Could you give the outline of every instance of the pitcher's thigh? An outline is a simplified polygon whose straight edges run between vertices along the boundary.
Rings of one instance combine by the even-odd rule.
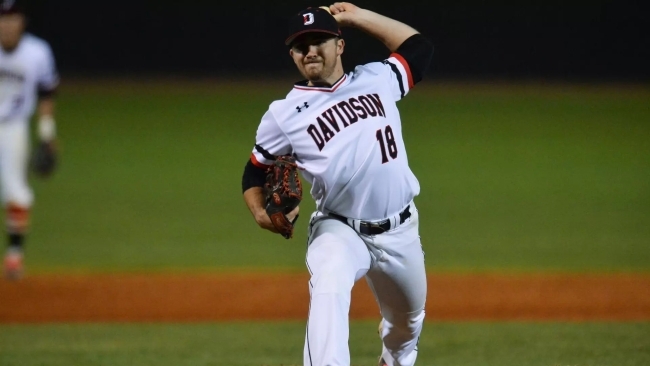
[[[371,288],[375,295],[383,317],[393,323],[407,322],[411,315],[424,309],[427,295],[427,282],[423,251],[419,239],[397,247],[382,249],[382,255],[368,272],[366,277]]]
[[[354,283],[366,273],[370,266],[370,255],[365,244],[350,227],[336,220],[325,219],[317,221],[312,227],[306,262],[309,271],[312,277],[311,281],[312,289],[318,288],[319,291],[338,291],[351,288]]]

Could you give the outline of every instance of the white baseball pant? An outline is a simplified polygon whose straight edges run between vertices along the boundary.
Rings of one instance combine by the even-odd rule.
[[[365,276],[367,281],[377,300],[383,321],[382,337],[383,343],[382,356],[389,366],[413,366],[417,357],[417,343],[424,323],[427,286],[424,258],[418,231],[418,211],[411,202],[411,217],[395,229],[374,236],[360,235],[348,225],[321,212],[316,212],[311,215],[306,263],[311,275],[310,282],[310,305],[304,349],[304,366],[350,366],[350,354],[348,346],[349,332],[349,312],[352,288],[356,281]]]
[[[32,204],[33,200],[33,193],[28,184],[27,175],[30,142],[29,139],[29,126],[28,121],[13,120],[0,122],[0,190],[2,202],[5,206],[11,204],[25,208],[29,208]]]

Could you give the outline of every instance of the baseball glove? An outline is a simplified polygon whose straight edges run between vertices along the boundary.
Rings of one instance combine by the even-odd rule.
[[[299,205],[302,199],[302,188],[298,173],[298,168],[294,157],[288,156],[279,156],[267,171],[265,190],[266,194],[266,211],[273,224],[280,234],[288,240],[292,237],[295,223],[298,218],[298,215],[291,221],[285,216]]]
[[[57,156],[55,147],[53,142],[48,142],[42,141],[36,147],[33,153],[31,161],[32,170],[40,177],[46,177],[50,176],[53,172],[57,164]]]

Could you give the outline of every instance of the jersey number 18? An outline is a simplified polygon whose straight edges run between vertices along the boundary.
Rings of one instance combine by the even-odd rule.
[[[382,157],[382,164],[387,163],[389,160],[387,154],[393,159],[397,157],[398,153],[397,148],[392,129],[388,124],[384,130],[378,129],[376,132],[376,137],[379,143],[381,149]]]

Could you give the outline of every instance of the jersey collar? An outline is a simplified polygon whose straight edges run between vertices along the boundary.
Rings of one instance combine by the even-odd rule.
[[[310,91],[333,92],[339,88],[344,82],[347,78],[347,74],[343,74],[339,80],[335,82],[332,86],[327,87],[315,86],[308,86],[308,80],[303,80],[298,82],[294,84],[294,89]]]

